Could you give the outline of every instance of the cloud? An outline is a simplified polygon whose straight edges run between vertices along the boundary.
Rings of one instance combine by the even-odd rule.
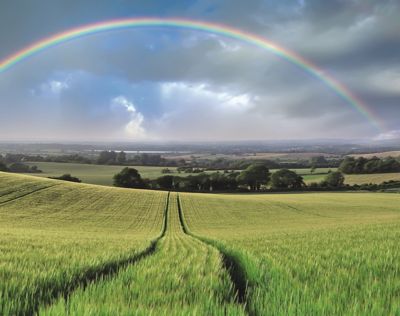
[[[200,102],[209,104],[212,103],[220,110],[233,110],[243,112],[248,110],[253,106],[252,100],[258,100],[257,96],[253,97],[248,94],[232,94],[226,91],[216,91],[205,84],[190,84],[183,82],[169,82],[161,84],[161,95],[165,102],[169,102],[177,98],[186,99],[188,104],[192,102]]]
[[[337,138],[344,137],[355,127],[359,132],[358,136],[362,136],[368,129],[363,124],[363,120],[352,119],[353,116],[346,111],[337,113],[334,117],[321,114],[318,118],[313,118],[311,109],[309,114],[295,115],[290,117],[273,107],[279,106],[279,100],[269,100],[262,96],[242,94],[226,88],[210,86],[204,83],[169,82],[160,84],[160,90],[164,110],[164,114],[158,119],[148,122],[149,128],[157,135],[161,135],[168,139],[180,140],[185,139],[205,140],[226,139],[230,140],[267,139],[312,138],[318,133],[318,137],[332,137]],[[307,107],[298,111],[308,111]],[[342,122],[339,129],[338,122]]]
[[[51,97],[56,97],[60,96],[61,93],[69,88],[69,86],[67,80],[63,81],[55,80],[50,80],[46,82],[41,84],[37,89],[31,89],[32,96],[33,95],[41,95]]]
[[[380,134],[375,137],[374,138],[375,141],[379,141],[394,140],[400,140],[400,130],[391,130],[393,131],[385,132]]]
[[[125,125],[125,129],[127,136],[131,137],[135,137],[135,139],[140,138],[145,138],[145,131],[143,127],[144,118],[142,114],[137,111],[133,103],[124,96],[119,96],[112,99],[111,104],[111,108],[113,111],[117,111],[121,109],[125,109],[129,116],[129,122]]]
[[[400,66],[396,67],[382,70],[378,70],[373,74],[367,77],[366,77],[370,87],[374,89],[378,92],[392,94],[396,95],[400,97]]]
[[[54,94],[58,94],[64,90],[68,89],[69,87],[67,83],[68,82],[64,82],[53,80],[49,82],[47,86],[44,86],[44,89],[48,89]]]
[[[2,112],[0,131],[3,135],[19,134],[7,121],[14,120],[22,116],[35,117],[37,124],[32,121],[32,133],[39,136],[48,134],[66,137],[116,138],[127,137],[220,138],[235,138],[346,137],[375,136],[376,130],[359,114],[325,85],[296,66],[269,52],[238,40],[204,32],[159,28],[117,31],[85,37],[58,46],[38,54],[0,75],[0,108]],[[399,130],[399,70],[400,40],[398,34],[398,17],[400,13],[400,3],[395,0],[381,1],[337,0],[273,1],[211,0],[176,2],[147,1],[98,3],[90,0],[72,7],[66,0],[43,0],[40,5],[8,3],[0,5],[0,56],[5,56],[32,41],[74,26],[116,17],[148,15],[165,17],[178,16],[226,24],[269,39],[305,57],[342,82],[371,108],[391,130]],[[29,18],[20,12],[30,12]],[[11,31],[8,25],[17,25]],[[51,8],[52,15],[45,14]],[[38,26],[36,20],[44,21]]]

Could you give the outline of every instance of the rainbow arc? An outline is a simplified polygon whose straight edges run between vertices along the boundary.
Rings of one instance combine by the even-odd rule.
[[[71,29],[36,42],[0,61],[0,74],[11,68],[22,61],[40,52],[62,43],[86,36],[107,31],[117,30],[130,28],[153,27],[168,27],[188,29],[212,33],[246,42],[269,51],[295,65],[322,82],[347,104],[364,116],[368,121],[380,131],[385,130],[384,125],[374,113],[369,109],[367,105],[343,84],[311,62],[303,57],[265,38],[236,28],[214,23],[176,18],[132,18],[107,21],[93,24],[86,25]]]

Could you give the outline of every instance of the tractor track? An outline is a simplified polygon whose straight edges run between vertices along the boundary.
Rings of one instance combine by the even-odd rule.
[[[179,193],[177,199],[179,219],[183,232],[189,236],[198,240],[203,243],[216,249],[221,255],[224,268],[228,273],[230,277],[232,283],[234,287],[235,295],[234,300],[239,304],[243,305],[247,314],[252,315],[254,314],[248,309],[247,296],[248,298],[248,288],[250,283],[246,276],[246,269],[238,258],[235,253],[229,252],[223,247],[223,245],[214,240],[201,237],[191,233],[186,224],[180,200]]]
[[[87,287],[91,284],[99,281],[103,281],[108,278],[111,278],[116,275],[119,271],[128,266],[136,263],[141,260],[142,260],[151,255],[156,251],[158,242],[161,239],[165,236],[167,229],[168,212],[169,206],[170,194],[168,191],[164,212],[164,217],[162,230],[159,236],[150,242],[149,246],[142,251],[122,260],[110,262],[105,264],[99,268],[91,269],[76,279],[70,287],[64,288],[54,289],[52,297],[46,301],[38,301],[33,311],[28,312],[26,315],[37,315],[41,306],[49,306],[62,296],[67,302],[69,297],[76,289],[81,288],[85,289]]]

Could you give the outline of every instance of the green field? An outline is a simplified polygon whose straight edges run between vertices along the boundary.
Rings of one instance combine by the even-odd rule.
[[[176,195],[171,195],[165,236],[160,241],[155,254],[141,261],[136,265],[130,266],[122,271],[114,278],[95,283],[86,288],[80,288],[66,301],[63,297],[52,306],[41,311],[43,315],[112,315],[116,311],[121,315],[194,315],[245,315],[243,306],[235,304],[233,291],[228,274],[224,269],[219,252],[214,248],[205,244],[194,238],[184,234],[179,220]]]
[[[221,241],[231,251],[247,254],[242,264],[247,272],[251,287],[247,299],[251,313],[258,315],[290,315],[294,314],[307,315],[396,315],[400,313],[400,249],[397,244],[400,239],[400,195],[361,193],[311,193],[307,194],[245,195],[218,195],[182,194],[182,203],[186,221],[190,230],[195,234]]]
[[[141,190],[131,190],[62,182],[0,172],[0,315],[140,315],[400,315],[400,195],[380,193],[225,194],[181,194]]]
[[[38,180],[37,178],[0,173],[0,315],[31,315],[40,305],[49,302],[58,293],[65,293],[84,281],[95,276],[97,271],[109,270],[136,256],[150,246],[150,241],[160,235],[163,219],[163,209],[165,208],[166,194],[162,192],[138,191],[64,183],[53,180]]]
[[[113,182],[113,176],[121,171],[125,166],[100,165],[90,164],[68,163],[38,162],[34,163],[25,163],[31,166],[36,165],[44,173],[33,174],[31,175],[42,177],[53,177],[68,173],[80,179],[85,183],[109,186],[112,186]],[[166,167],[140,166],[131,166],[137,169],[143,178],[154,179],[163,175],[160,171]],[[176,168],[170,166],[170,170],[176,171]],[[177,172],[173,174],[178,174]]]

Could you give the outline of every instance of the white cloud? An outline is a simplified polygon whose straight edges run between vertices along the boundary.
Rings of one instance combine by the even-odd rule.
[[[393,130],[388,132],[382,133],[380,134],[375,137],[374,140],[379,141],[389,140],[393,140],[400,139],[400,130]]]
[[[70,88],[69,84],[67,80],[63,81],[57,80],[50,80],[48,81],[43,83],[37,88],[32,89],[31,88],[30,93],[35,96],[40,95],[50,97],[57,97],[64,91]]]
[[[53,94],[58,94],[64,90],[68,89],[69,87],[68,83],[66,82],[59,81],[53,80],[48,83],[48,86],[51,92],[55,93]]]
[[[129,117],[129,122],[126,124],[124,129],[127,135],[131,137],[141,138],[145,137],[145,131],[143,127],[144,117],[140,112],[137,112],[136,108],[133,103],[123,96],[119,96],[111,100],[111,110],[117,111],[123,109],[128,113]]]
[[[229,91],[216,91],[204,84],[189,84],[182,82],[170,82],[162,84],[161,88],[162,96],[165,99],[179,98],[183,99],[200,100],[205,105],[204,103],[212,104],[216,107],[226,110],[246,111],[253,107],[254,102],[258,100],[258,96],[252,96],[248,94],[236,94]]]
[[[368,77],[367,76],[370,86],[378,91],[385,93],[392,93],[400,95],[400,68],[395,69],[390,69],[378,72]]]

